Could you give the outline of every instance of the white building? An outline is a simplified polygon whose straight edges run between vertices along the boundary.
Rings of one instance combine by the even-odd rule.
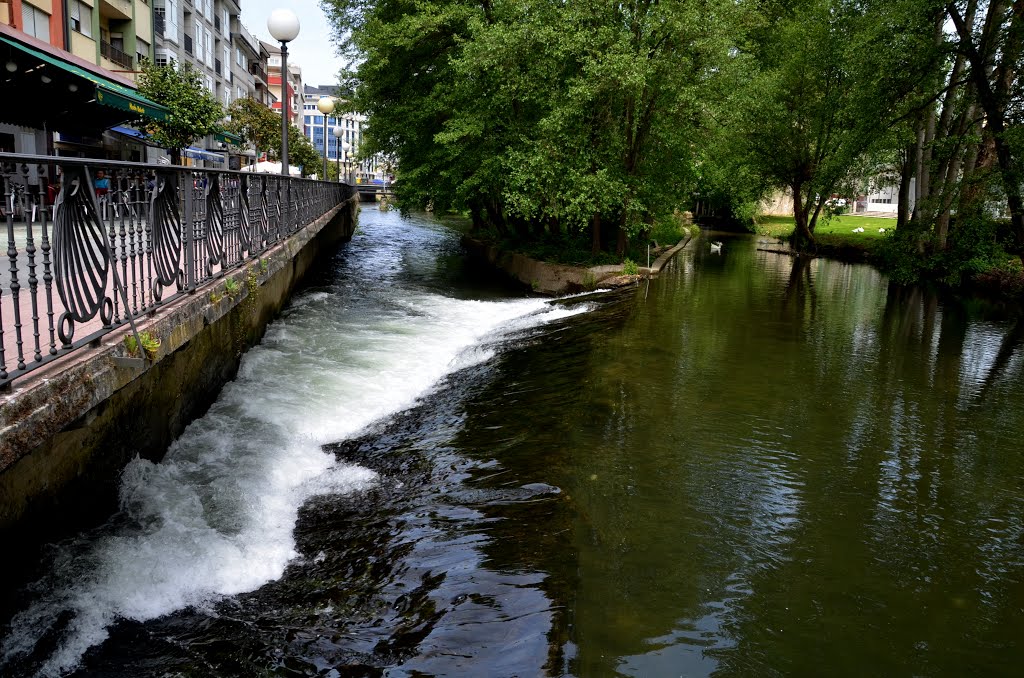
[[[357,183],[370,183],[383,180],[382,172],[375,158],[359,160],[359,152],[362,142],[362,134],[366,121],[366,116],[354,113],[343,113],[338,116],[329,116],[327,122],[327,156],[329,161],[340,161],[347,164],[347,168],[343,170]],[[303,117],[303,128],[305,136],[309,139],[313,146],[322,156],[324,151],[324,117],[317,108],[317,104],[322,97],[337,98],[337,86],[322,86],[316,87],[307,85],[304,90]],[[336,127],[341,129],[341,137],[336,137],[333,131]],[[348,152],[344,150],[348,143]]]
[[[256,95],[255,76],[249,71],[247,58],[242,67],[238,51],[252,53],[251,47],[242,36],[239,0],[153,0],[155,44],[154,62],[160,66],[173,62],[190,65],[200,73],[206,87],[226,109],[235,98]],[[238,166],[237,153],[229,163],[227,139],[212,135],[185,150],[184,157],[198,165],[224,169]]]

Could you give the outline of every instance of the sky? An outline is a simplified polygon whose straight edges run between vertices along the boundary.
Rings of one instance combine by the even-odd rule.
[[[338,84],[337,74],[343,63],[336,53],[328,22],[317,0],[241,0],[241,21],[254,36],[268,43],[277,44],[271,37],[266,24],[271,11],[278,8],[290,8],[299,17],[300,29],[297,38],[288,45],[289,63],[301,65],[304,84],[318,86]]]

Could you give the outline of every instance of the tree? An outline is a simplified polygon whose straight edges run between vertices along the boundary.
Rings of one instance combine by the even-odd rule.
[[[599,0],[566,3],[549,0],[462,1],[328,0],[326,4],[337,34],[362,55],[356,74],[355,108],[369,116],[364,151],[393,154],[398,160],[397,191],[401,203],[469,210],[476,224],[487,221],[501,233],[529,239],[568,231],[591,232],[595,251],[603,245],[602,233],[610,223],[620,255],[628,237],[643,233],[659,214],[669,213],[692,191],[694,147],[704,106],[700,92],[715,75],[715,63],[726,56],[725,32],[731,1],[661,3],[650,0],[610,3]]]
[[[746,138],[746,161],[769,182],[792,191],[796,227],[793,241],[797,247],[813,246],[815,226],[827,200],[854,172],[864,158],[906,114],[908,98],[932,71],[936,56],[931,48],[933,15],[905,11],[910,4],[920,10],[923,3],[916,0],[850,3],[839,0],[796,0],[760,3],[749,9],[746,31],[738,37],[738,60],[749,62],[747,70],[739,70],[749,83],[736,82],[734,90],[738,93],[729,123]]]
[[[985,132],[991,143],[1010,215],[1012,229],[1021,250],[1020,255],[1024,264],[1024,198],[1021,186],[1024,176],[1020,167],[1022,160],[1016,151],[1014,139],[1020,136],[1020,126],[1024,121],[1024,1],[990,0],[983,19],[976,0],[947,3],[946,9],[957,33],[957,51],[969,63],[969,77],[979,106],[985,117]]]
[[[307,137],[292,123],[289,127],[289,165],[301,167],[303,177],[319,172],[322,161],[322,155],[315,150]],[[280,134],[278,134],[274,150],[279,158],[281,154],[281,143]]]
[[[139,93],[166,107],[170,111],[164,121],[141,119],[135,123],[148,133],[155,143],[169,150],[174,164],[180,164],[181,151],[199,139],[218,130],[218,125],[225,115],[220,104],[203,85],[200,74],[187,65],[179,66],[175,63],[160,67],[150,62],[144,62],[138,81]]]
[[[232,102],[228,111],[230,120],[225,123],[225,129],[241,137],[245,143],[253,146],[256,151],[258,157],[261,151],[268,151],[273,148],[280,146],[281,117],[269,108],[251,97],[246,97]]]

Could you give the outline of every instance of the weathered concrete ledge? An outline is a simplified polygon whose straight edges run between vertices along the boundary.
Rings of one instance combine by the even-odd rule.
[[[650,267],[638,267],[639,276],[623,276],[623,265],[608,265],[588,267],[566,265],[539,261],[520,253],[503,250],[491,243],[465,236],[461,242],[471,255],[478,257],[539,293],[551,295],[561,295],[592,289],[617,287],[645,277],[656,277],[665,265],[689,243],[692,237],[688,236],[661,254]]]
[[[241,355],[260,338],[319,255],[332,252],[338,243],[350,239],[356,225],[358,194],[265,253],[261,259],[233,271],[160,309],[159,315],[139,325],[162,340],[154,361],[124,361],[127,329],[104,336],[98,346],[84,348],[18,382],[12,391],[0,398],[0,533],[73,522],[85,514],[109,514],[115,506],[119,472],[136,454],[157,461],[187,424],[205,412],[223,385],[235,377]],[[227,277],[237,281],[237,291],[229,296],[225,283]]]

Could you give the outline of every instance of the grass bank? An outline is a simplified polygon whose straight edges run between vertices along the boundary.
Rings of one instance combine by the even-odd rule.
[[[886,238],[895,232],[896,220],[882,217],[870,217],[846,215],[819,222],[815,231],[815,237],[818,255],[848,261],[873,263],[881,267],[881,248]],[[1009,299],[1019,302],[1024,294],[1024,269],[1018,256],[1011,254],[991,268],[964,279],[961,285],[953,285],[967,292],[1002,299]],[[758,234],[786,239],[791,236],[795,228],[794,217],[763,216],[756,219],[755,230]]]

